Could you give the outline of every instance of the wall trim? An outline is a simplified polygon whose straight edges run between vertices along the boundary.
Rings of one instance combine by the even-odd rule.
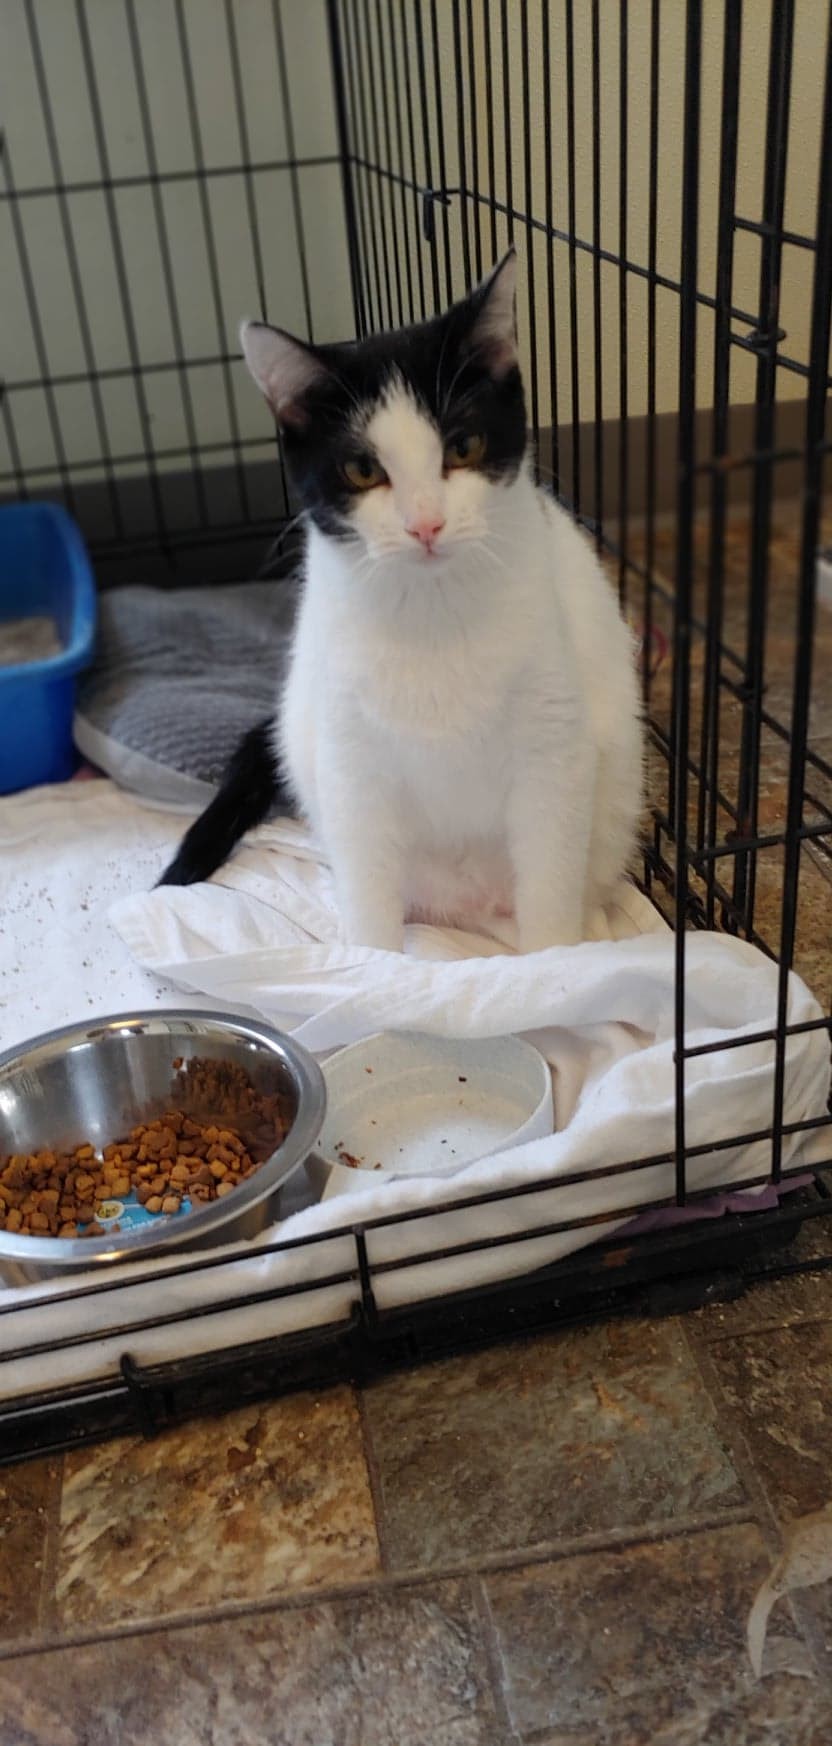
[[[158,476],[167,520],[172,533],[166,551],[156,531],[153,504],[147,479],[133,476],[118,480],[119,499],[129,539],[122,548],[115,542],[108,492],[103,480],[75,485],[75,513],[93,554],[101,587],[139,581],[168,586],[251,579],[260,572],[287,516],[279,469],[274,457],[246,465],[246,482],[251,511],[248,522],[242,519],[234,465],[201,469],[217,526],[205,530],[196,526],[192,472],[183,470]],[[796,458],[775,463],[771,469],[773,495],[778,499],[799,499],[804,478],[805,402],[789,400],[775,408],[775,450],[791,450]],[[675,513],[678,478],[678,421],[676,413],[656,414],[654,429],[656,466],[654,513],[666,519]],[[627,516],[637,521],[647,510],[648,419],[643,415],[627,420]],[[602,516],[614,540],[620,515],[620,420],[610,418],[601,426]],[[593,522],[597,511],[595,484],[596,434],[594,422],[579,426],[580,513]],[[738,404],[729,411],[730,453],[737,461],[754,453],[755,406]],[[559,488],[566,502],[574,502],[574,434],[571,425],[558,429]],[[726,504],[731,513],[751,502],[756,466],[748,465],[727,470]],[[695,417],[696,455],[707,463],[712,448],[712,411],[702,408]],[[268,566],[268,574],[284,575],[293,563],[298,543],[289,536]],[[699,475],[694,496],[698,510],[706,510],[712,501],[712,472]],[[540,434],[539,457],[544,477],[551,475],[553,447],[551,430]],[[53,486],[35,494],[62,503],[62,491]],[[832,485],[832,456],[826,469]]]

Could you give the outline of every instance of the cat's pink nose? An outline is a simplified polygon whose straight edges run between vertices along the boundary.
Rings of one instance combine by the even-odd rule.
[[[445,525],[444,519],[437,519],[435,514],[417,518],[406,524],[406,531],[412,538],[417,539],[426,550],[432,551],[435,542]]]

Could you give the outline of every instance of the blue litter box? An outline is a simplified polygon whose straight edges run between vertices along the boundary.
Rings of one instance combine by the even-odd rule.
[[[76,674],[91,660],[96,622],[96,593],[90,562],[78,527],[62,509],[49,503],[29,503],[0,508],[0,794],[34,785],[67,780],[78,764],[72,737]],[[9,665],[3,659],[3,627],[13,621],[38,617],[52,620],[59,648],[54,654]],[[6,640],[7,651],[12,637],[9,631]]]

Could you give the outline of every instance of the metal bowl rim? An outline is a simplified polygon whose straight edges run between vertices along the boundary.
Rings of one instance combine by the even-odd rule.
[[[0,1260],[68,1266],[72,1261],[115,1264],[182,1244],[183,1231],[193,1238],[204,1237],[235,1220],[288,1181],[314,1147],[326,1114],[326,1087],[321,1068],[311,1055],[300,1045],[266,1023],[230,1013],[174,1008],[155,1009],[114,1015],[52,1029],[0,1054],[0,1077],[10,1067],[22,1067],[27,1057],[41,1049],[49,1056],[51,1045],[65,1045],[54,1050],[55,1057],[63,1053],[71,1037],[79,1043],[96,1040],[99,1032],[139,1026],[158,1026],[161,1033],[172,1022],[202,1028],[205,1034],[228,1031],[235,1037],[255,1042],[280,1058],[291,1074],[298,1101],[297,1113],[283,1144],[230,1196],[177,1218],[168,1217],[157,1226],[144,1226],[134,1231],[89,1238],[36,1237],[0,1231]]]

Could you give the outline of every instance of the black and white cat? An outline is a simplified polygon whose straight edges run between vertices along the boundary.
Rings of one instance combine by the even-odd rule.
[[[519,948],[527,952],[583,939],[592,912],[610,896],[634,848],[642,795],[642,736],[632,641],[593,549],[565,512],[532,481],[515,325],[515,260],[513,252],[470,297],[429,322],[352,343],[311,346],[260,322],[244,323],[241,336],[247,364],[280,424],[287,464],[308,520],[304,581],[290,670],[274,719],[248,735],[212,804],[189,831],[162,882],[185,884],[210,876],[243,833],[278,806],[309,820],[333,869],[344,937],[351,944],[400,951],[407,917],[474,926],[495,914],[515,913]]]

